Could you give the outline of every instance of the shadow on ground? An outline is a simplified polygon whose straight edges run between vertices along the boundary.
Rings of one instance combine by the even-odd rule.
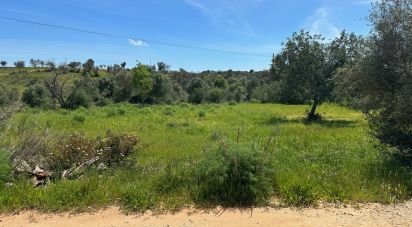
[[[331,128],[340,128],[351,127],[355,127],[358,122],[358,121],[343,120],[343,119],[330,120],[326,119],[314,121],[308,121],[304,118],[296,118],[290,119],[284,116],[285,117],[274,116],[276,117],[272,117],[269,119],[264,121],[263,124],[268,125],[276,125],[290,123],[298,123],[308,125],[318,125]]]

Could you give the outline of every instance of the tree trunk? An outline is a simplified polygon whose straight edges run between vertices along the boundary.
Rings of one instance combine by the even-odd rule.
[[[318,105],[318,101],[315,99],[313,102],[310,112],[308,114],[308,120],[314,120],[316,118],[315,115],[316,109]]]

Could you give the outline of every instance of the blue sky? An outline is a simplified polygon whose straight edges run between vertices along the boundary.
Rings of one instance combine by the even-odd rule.
[[[27,60],[31,58],[52,59],[58,63],[75,60],[84,61],[89,58],[93,58],[97,64],[112,64],[126,61],[129,67],[135,65],[137,60],[147,64],[165,60],[174,69],[184,68],[191,71],[232,69],[234,70],[267,69],[270,62],[271,54],[279,51],[284,40],[294,32],[303,29],[322,34],[328,38],[333,38],[343,29],[364,35],[368,34],[369,29],[366,20],[371,0],[199,0],[44,0],[5,0],[0,7],[0,15],[39,22],[117,34],[134,39],[108,37],[55,29],[3,20],[0,20],[0,59],[11,63],[17,60]],[[192,46],[263,55],[268,57],[238,55],[172,47],[139,40],[140,39],[151,40]]]

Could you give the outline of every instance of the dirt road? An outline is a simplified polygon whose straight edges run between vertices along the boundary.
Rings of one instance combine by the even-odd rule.
[[[141,215],[125,215],[120,212],[118,208],[112,207],[95,213],[75,214],[41,214],[32,211],[21,213],[17,215],[0,215],[0,226],[8,227],[17,226],[31,226],[35,227],[50,226],[68,227],[91,226],[107,227],[118,226],[227,226],[339,226],[412,226],[412,201],[395,205],[390,205],[370,204],[351,206],[344,208],[337,208],[327,205],[316,209],[312,208],[299,210],[295,209],[283,208],[276,209],[274,208],[242,209],[215,209],[207,211],[203,210],[188,209],[173,214],[155,215],[148,213]]]

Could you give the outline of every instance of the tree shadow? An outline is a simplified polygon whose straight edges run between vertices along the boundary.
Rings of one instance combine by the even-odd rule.
[[[265,125],[277,125],[289,123],[294,123],[308,125],[318,125],[330,128],[338,128],[355,127],[358,122],[359,121],[355,121],[340,119],[322,119],[314,121],[309,121],[305,118],[294,118],[290,119],[285,116],[281,117],[279,116],[271,117],[271,118],[262,122]]]
[[[390,148],[382,146],[377,147],[381,150],[380,161],[369,165],[366,171],[366,178],[370,181],[374,181],[379,182],[383,186],[380,190],[384,193],[390,194],[390,202],[403,201],[412,197],[412,160],[410,156],[405,156],[399,153],[399,151],[394,151],[393,148]]]

